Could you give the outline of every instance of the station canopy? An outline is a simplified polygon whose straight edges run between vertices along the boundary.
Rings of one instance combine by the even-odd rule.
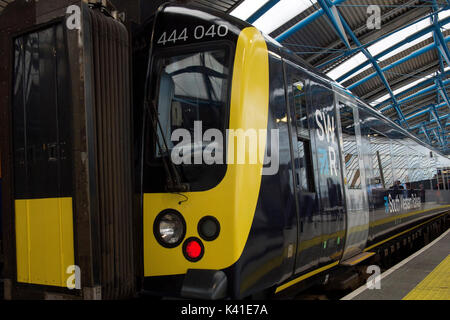
[[[448,155],[450,151],[450,96],[448,91],[450,84],[450,51],[447,44],[450,40],[450,0],[240,0],[193,0],[189,2],[215,8],[246,21],[250,23],[294,52],[315,68],[351,91],[371,106],[391,119],[426,143]]]
[[[448,155],[450,154],[450,95],[448,91],[450,84],[450,51],[447,44],[450,40],[450,0],[179,0],[174,2],[191,3],[216,9],[247,21],[297,54],[308,63],[351,91],[375,109],[382,113],[428,144]],[[0,12],[9,3],[14,0],[0,0]]]

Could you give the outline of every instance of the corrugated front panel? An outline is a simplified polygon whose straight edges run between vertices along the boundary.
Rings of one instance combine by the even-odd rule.
[[[22,283],[66,287],[68,275],[65,270],[74,264],[74,248],[72,190],[72,159],[71,146],[72,134],[69,115],[71,110],[68,74],[68,65],[63,24],[57,24],[47,28],[20,36],[14,40],[14,56],[12,110],[13,120],[13,148],[15,217],[17,272],[17,281]]]
[[[133,242],[132,155],[130,85],[129,64],[129,45],[128,32],[122,24],[98,12],[90,10],[90,15],[92,27],[95,107],[94,113],[95,117],[96,131],[98,200],[99,204],[99,223],[101,247],[101,274],[102,298],[107,299],[125,298],[133,295],[135,289]]]

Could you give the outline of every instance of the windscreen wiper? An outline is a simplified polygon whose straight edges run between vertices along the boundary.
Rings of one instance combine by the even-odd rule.
[[[177,169],[173,163],[170,158],[169,150],[167,142],[161,123],[160,124],[158,113],[154,102],[151,103],[152,107],[149,109],[149,103],[147,98],[145,102],[145,107],[148,111],[152,122],[152,126],[158,147],[161,153],[161,157],[166,175],[167,179],[166,184],[166,191],[171,192],[188,192],[190,188],[189,184],[183,183],[182,184],[180,175]],[[160,130],[163,143],[161,146],[161,142],[158,136],[158,129]]]

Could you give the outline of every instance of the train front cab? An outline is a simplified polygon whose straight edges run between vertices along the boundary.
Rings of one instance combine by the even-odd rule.
[[[196,135],[201,120],[200,139],[203,140],[203,132],[212,129],[222,137],[226,137],[226,129],[253,129],[265,131],[267,127],[268,89],[268,62],[266,42],[255,28],[240,29],[226,19],[184,7],[168,6],[156,18],[149,88],[154,88],[149,101],[156,101],[156,112],[150,102],[146,115],[148,122],[144,142],[144,193],[143,206],[144,271],[149,287],[157,291],[176,291],[173,283],[177,283],[179,291],[198,291],[197,296],[224,298],[228,293],[227,277],[223,271],[236,263],[244,249],[257,203],[261,179],[262,164],[244,165],[228,165],[222,160],[223,164],[207,165],[186,165],[171,168],[171,161],[163,149],[170,143],[173,131],[179,128]],[[171,224],[176,227],[173,236],[164,233],[164,227]],[[188,185],[188,192],[174,182],[177,175],[181,176],[183,185]],[[150,116],[159,113],[159,124]],[[179,278],[184,279],[184,286],[177,282]],[[227,155],[235,150],[226,150],[222,154]],[[186,295],[195,296],[195,292],[190,292]]]
[[[421,165],[410,168],[404,158],[399,168],[390,158],[390,145],[399,142],[421,151],[420,157],[425,155],[425,148],[409,137],[397,126],[315,72],[290,53],[252,27],[240,21],[216,13],[185,6],[167,6],[161,8],[155,20],[149,72],[148,87],[143,145],[143,216],[144,270],[146,288],[156,293],[198,298],[241,298],[266,290],[278,293],[303,280],[314,277],[369,249],[381,239],[444,207],[430,202],[437,201],[433,191],[427,191],[430,205],[412,205],[399,214],[386,211],[386,200],[380,204],[377,198],[395,196],[389,189],[394,176],[418,186],[429,176]],[[183,134],[178,129],[193,133],[192,142],[210,129],[218,129],[223,135],[226,129],[261,129],[266,132],[262,138],[266,161],[273,143],[273,128],[279,132],[279,168],[275,174],[262,174],[268,165],[219,164],[207,167],[200,165],[172,165],[170,158],[175,142],[185,142]],[[195,149],[187,141],[188,156],[193,162],[205,146]],[[223,149],[228,158],[236,153],[236,146],[229,143]],[[410,191],[408,200],[415,197],[417,193]],[[245,148],[246,159],[250,159],[251,153]],[[196,126],[195,121],[202,121],[203,127]],[[402,155],[414,157],[416,152]],[[404,176],[407,171],[411,178]]]
[[[281,57],[281,47],[255,29],[239,21],[189,7],[169,6],[161,8],[154,25],[148,88],[155,88],[149,91],[145,121],[143,165],[143,193],[144,271],[147,288],[161,294],[180,294],[186,297],[216,298],[228,296],[240,298],[268,289],[276,291],[278,285],[290,280],[293,275],[311,275],[337,265],[344,249],[345,217],[339,155],[337,123],[334,111],[334,92],[325,79],[316,78],[295,63]],[[177,128],[196,133],[195,121],[203,121],[203,129],[258,130],[263,131],[259,152],[264,151],[267,160],[273,141],[273,128],[279,132],[279,169],[271,174],[262,174],[267,168],[261,164],[233,164],[204,167],[188,165],[172,167],[166,148],[172,151],[171,136]],[[209,219],[219,232],[212,240],[205,236],[201,223]],[[229,159],[236,154],[236,146],[229,143],[224,149]],[[325,133],[323,125],[331,119],[333,124]],[[316,111],[321,114],[322,122],[315,121]],[[246,147],[246,160],[253,156]],[[206,87],[191,87],[204,81]],[[315,134],[322,125],[322,135]]]

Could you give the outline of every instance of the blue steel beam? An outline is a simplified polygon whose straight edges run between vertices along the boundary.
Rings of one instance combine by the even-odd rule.
[[[419,56],[435,48],[435,44],[433,43],[431,44],[426,46],[395,62],[381,69],[382,73],[390,70],[403,63]],[[362,79],[347,88],[351,90],[360,85],[377,76],[377,72],[372,74]],[[449,36],[445,38],[446,43],[450,41],[450,36]]]
[[[443,59],[445,59],[448,65],[450,65],[450,56],[445,39],[443,37],[440,27],[438,16],[438,8],[436,0],[432,0],[433,8],[433,12],[430,18],[431,24],[433,28],[433,38],[435,46],[438,52],[439,66],[441,74],[437,73],[434,87],[436,91],[439,104],[439,92],[440,92],[445,103],[450,107],[449,100],[446,93],[446,89],[445,89],[441,79],[444,69]],[[430,115],[430,120],[434,120],[438,125],[438,128],[432,131],[443,148],[446,148],[447,139],[446,138],[446,128],[443,126],[435,105],[431,105],[428,110]],[[421,111],[412,116],[416,117],[424,113]],[[422,131],[427,134],[425,126],[422,126]],[[426,139],[430,140],[428,135]]]
[[[397,99],[399,99],[406,95],[410,92],[416,90],[416,88],[429,85],[435,84],[436,77],[432,77],[432,78],[425,79],[425,80],[416,84],[415,86],[405,90],[395,95]],[[374,106],[375,109],[378,109],[385,105],[389,103],[389,99],[388,99]],[[444,73],[439,75],[440,78],[445,78],[450,75],[450,71],[448,71]]]
[[[423,122],[419,124],[413,126],[411,130],[415,130],[417,129],[421,130],[421,126],[424,125],[426,126],[434,124],[435,122],[435,120],[433,120],[434,122]],[[426,128],[426,130],[428,133],[432,131],[435,127],[433,128]],[[450,122],[449,121],[446,125],[446,127],[450,126]]]
[[[248,22],[252,24],[253,23],[257,20],[279,2],[281,0],[271,0],[266,3],[248,18],[247,21]]]
[[[397,101],[389,84],[386,78],[378,64],[368,50],[362,46],[362,45],[347,23],[342,17],[336,9],[335,13],[336,17],[335,18],[340,21],[343,27],[352,40],[361,51],[371,62],[377,74],[380,78],[384,85],[388,91],[394,103],[394,108],[395,108],[402,123],[407,127],[409,126],[400,108],[397,104]],[[332,4],[329,0],[318,0],[323,9],[328,13]],[[336,22],[332,24],[337,29]],[[329,17],[330,21],[335,17]]]
[[[429,114],[430,113],[430,109],[433,105],[431,104],[420,110],[417,110],[413,113],[406,115],[405,116],[406,120],[408,120],[408,121],[423,115],[425,114]],[[446,103],[442,103],[434,106],[437,110],[446,106]]]
[[[413,100],[425,94],[429,94],[429,93],[434,91],[438,89],[437,88],[436,84],[429,87],[423,89],[413,94],[399,100],[396,103],[400,105],[408,101]],[[386,111],[394,107],[392,104],[387,106],[380,109],[378,109],[382,112]],[[450,84],[450,79],[449,79],[442,82],[443,86]],[[397,99],[401,95],[403,96],[405,92],[403,92],[397,96],[396,97]],[[409,93],[412,90],[408,90]],[[381,103],[385,105],[385,102]],[[376,109],[379,106],[375,106]]]
[[[437,123],[439,128],[442,130],[440,131],[445,131],[445,130],[439,118],[439,115],[434,105],[430,108],[430,112],[432,116],[433,116]]]
[[[379,59],[397,49],[408,43],[413,41],[433,31],[433,26],[428,26],[422,30],[413,34],[399,42],[395,45],[385,50],[374,56],[374,59],[378,61]],[[337,79],[336,82],[340,82],[344,80],[362,68],[370,64],[369,59],[363,63],[352,69]],[[444,25],[450,22],[450,17],[448,17],[439,22],[440,25]],[[318,68],[322,68],[326,65],[324,64],[318,66]],[[343,57],[341,56],[339,59]]]
[[[440,120],[445,122],[449,117],[450,119],[450,114],[445,115],[441,116],[440,115],[439,120]],[[427,127],[428,126],[436,123],[436,119],[433,119],[425,123]],[[419,129],[423,123],[422,123],[410,127],[411,130]],[[450,122],[446,122],[445,127],[446,127],[450,126]]]
[[[438,15],[437,13],[439,9],[436,0],[433,0],[433,11],[434,11],[431,17],[431,21],[433,28],[433,36],[435,41],[436,47],[441,57],[445,59],[447,63],[447,65],[450,65],[450,51],[449,51],[441,31],[441,27],[439,24],[438,19]]]
[[[434,80],[436,84],[432,87],[436,90],[436,93],[441,92],[442,97],[446,104],[450,107],[449,101],[441,77],[444,72],[444,67],[443,60],[444,58],[449,66],[450,64],[450,54],[448,50],[446,42],[442,34],[438,18],[438,8],[436,0],[433,0],[433,8],[434,12],[431,16],[431,25],[433,28],[433,33],[434,45],[438,52],[439,64],[441,75],[437,74]],[[428,109],[418,112],[409,118],[414,118],[426,113],[428,111],[430,115],[430,123],[433,119],[438,124],[438,128],[432,130],[442,148],[446,149],[447,140],[446,137],[446,127],[443,126],[435,105],[431,105]],[[432,144],[431,140],[427,133],[426,125],[422,123],[421,130],[425,135],[429,143]],[[418,95],[414,94],[406,99],[410,99]],[[425,93],[429,91],[429,88],[421,91]],[[438,103],[440,101],[438,93]]]
[[[432,145],[432,141],[427,131],[426,126],[424,123],[421,127],[421,131],[425,136],[429,144]]]
[[[308,25],[326,13],[323,9],[319,9],[319,10],[315,12],[306,18],[302,20],[275,38],[278,42],[282,42],[291,36],[299,30]],[[331,3],[335,6],[336,6],[346,1],[347,0],[336,0]]]
[[[437,139],[438,142],[440,143],[443,148],[445,144],[443,140],[442,139],[442,138],[437,132],[434,128],[432,131],[435,135]]]
[[[444,38],[441,32],[440,33],[440,29],[437,29],[435,32],[437,40],[436,47],[438,49],[439,53],[446,61],[449,66],[450,64],[450,53],[447,46]]]
[[[438,91],[442,98],[445,102],[449,108],[450,110],[450,100],[447,94],[447,93],[444,82],[440,79],[438,78],[435,83]]]
[[[441,27],[438,20],[438,11],[439,9],[436,0],[433,0],[433,8],[434,12],[431,18],[431,22],[434,28],[433,37],[438,50],[438,54],[441,73],[444,73],[444,65],[443,60],[444,58],[449,66],[450,64],[450,53],[447,46],[442,34]],[[442,82],[442,77],[437,77],[435,82],[438,92],[441,96],[443,100],[447,103],[448,108],[450,109],[450,100],[448,96],[444,85]]]
[[[448,115],[442,117],[438,117],[437,114],[436,108],[433,106],[428,109],[426,111],[433,115],[434,119],[426,123],[422,123],[415,126],[411,127],[411,130],[418,129],[419,129],[424,133],[427,138],[428,142],[429,142],[430,138],[428,135],[428,131],[431,131],[425,127],[428,125],[433,124],[437,122],[440,130],[436,130],[436,134],[441,138],[437,141],[439,142],[443,142],[440,144],[444,147],[447,143],[446,135],[446,131],[445,128],[441,123],[442,120],[446,120],[448,117]],[[450,124],[450,123],[447,123],[446,126]]]
[[[440,134],[443,144],[443,145],[447,143],[447,138],[446,140],[447,134],[447,132],[446,127],[439,118],[439,115],[435,106],[433,106],[431,111],[434,117],[435,118],[439,128],[438,133]]]
[[[443,61],[443,56],[439,53],[441,52],[438,52],[438,56],[440,72],[443,73],[444,73],[445,67]],[[433,33],[433,35],[434,43],[437,44],[438,40],[436,37],[435,33]]]
[[[398,100],[397,104],[400,105],[408,101],[413,100],[425,94],[427,94],[436,90],[436,85],[434,85],[427,88],[421,90],[416,93],[413,94],[400,100]],[[389,105],[379,110],[382,112],[383,112],[395,107],[393,105]],[[450,79],[447,80],[442,83],[446,85],[450,83]]]
[[[425,34],[433,31],[433,26],[429,26],[424,29],[410,36],[416,35],[418,37],[411,38],[407,41],[401,40],[402,45],[406,44],[406,43],[414,40]],[[329,64],[333,63],[335,61],[343,58],[347,56],[350,51],[345,51],[342,55],[325,62],[317,66],[317,68],[323,68]],[[427,15],[419,19],[396,30],[395,32],[400,31],[413,25],[423,20],[429,19],[433,15]],[[388,33],[377,39],[365,44],[364,47],[368,47],[384,39],[393,34],[394,33]],[[440,21],[438,25],[442,26],[450,22],[450,16]],[[366,65],[367,61],[363,64],[365,65],[360,65],[354,69],[357,69]],[[394,50],[401,46],[396,46],[391,50]],[[375,59],[379,58],[379,55],[374,56]],[[428,32],[424,32],[425,29]],[[445,9],[441,9],[441,11]]]
[[[287,30],[276,38],[277,41],[282,42],[297,31],[309,24],[324,14],[327,14],[336,31],[345,44],[350,48],[348,40],[339,23],[340,21],[349,33],[352,39],[358,47],[365,49],[359,42],[354,35],[352,30],[348,26],[345,21],[340,16],[334,6],[346,1],[344,0],[338,0],[331,2],[328,0],[318,0],[322,7],[323,8],[317,11]],[[397,110],[401,119],[407,124],[407,122],[397,103],[396,99],[383,73],[406,61],[414,58],[436,47],[437,46],[428,46],[396,62],[397,63],[386,68],[381,69],[376,61],[367,50],[360,50],[365,54],[368,59],[367,64],[372,63],[377,72],[362,81],[352,86],[355,87],[369,80],[378,74],[389,92],[394,103],[393,107]],[[269,1],[265,11],[260,9],[255,13],[253,18],[257,17],[259,13],[259,17],[276,4],[277,1]],[[391,48],[376,56],[377,59],[396,49],[407,42],[413,41],[413,39],[407,39],[409,40],[401,43],[402,44],[397,44],[395,48]],[[446,48],[446,43],[450,40],[450,36],[444,39],[441,32],[441,39],[439,40]],[[428,32],[423,31],[415,34],[417,38]],[[358,49],[353,49],[351,53],[346,52],[345,54],[352,54]],[[440,122],[440,118],[438,116],[434,121]],[[448,21],[442,21],[443,25]],[[330,9],[334,7],[334,11]],[[410,100],[410,96],[406,99]]]
[[[442,34],[437,14],[438,8],[436,0],[433,0],[433,6],[434,12],[431,18],[431,22],[433,27],[433,37],[438,53],[439,63],[441,74],[436,75],[435,83],[435,87],[437,91],[439,102],[439,92],[445,102],[437,106],[433,105],[429,108],[430,116],[430,123],[435,122],[438,124],[438,128],[433,129],[432,131],[435,135],[443,150],[447,150],[447,134],[446,127],[450,124],[447,120],[450,114],[440,117],[439,116],[437,109],[443,105],[447,105],[450,109],[450,103],[445,86],[441,79],[444,77],[444,67],[443,60],[444,58],[449,66],[450,64],[450,53],[448,49],[447,44]],[[429,142],[431,140],[427,132],[425,124],[422,126],[422,130]],[[441,120],[445,121],[445,125],[443,125]]]
[[[343,41],[347,48],[351,49],[351,47],[344,29],[342,24],[342,20],[338,12],[337,11],[335,6],[328,1],[326,0],[317,0],[327,16],[339,38]]]

